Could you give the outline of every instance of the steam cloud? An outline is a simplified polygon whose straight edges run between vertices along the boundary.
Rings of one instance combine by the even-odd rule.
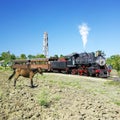
[[[86,47],[87,39],[89,32],[90,28],[88,27],[86,23],[84,23],[78,26],[79,27],[79,31],[82,38],[83,44],[84,49]]]

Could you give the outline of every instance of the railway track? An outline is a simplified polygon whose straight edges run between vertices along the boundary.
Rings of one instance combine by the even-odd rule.
[[[104,81],[108,80],[119,81],[120,83],[120,77],[118,76],[111,76],[107,78],[102,78],[92,77],[86,76],[74,75],[70,74],[56,73],[50,73],[52,72],[48,73],[50,72],[46,72],[43,74],[49,74],[59,76],[67,76],[71,77],[80,78],[87,79],[95,81],[97,80]]]

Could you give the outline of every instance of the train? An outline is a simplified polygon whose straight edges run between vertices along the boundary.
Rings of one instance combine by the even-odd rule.
[[[87,53],[88,52],[78,53],[73,53],[60,58],[50,57],[52,58],[43,58],[27,60],[14,60],[13,63],[12,67],[13,69],[18,68],[25,68],[29,67],[27,65],[28,61],[30,63],[30,67],[33,68],[41,67],[45,72],[56,72],[70,74],[76,75],[75,74],[87,76],[97,77],[106,78],[110,76],[111,68],[107,66],[105,57],[104,57],[100,51],[95,52],[97,53],[93,52]]]

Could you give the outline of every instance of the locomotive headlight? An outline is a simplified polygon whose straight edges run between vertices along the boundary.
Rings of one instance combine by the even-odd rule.
[[[104,57],[100,56],[98,58],[97,56],[96,63],[99,64],[100,66],[104,66],[106,62]]]

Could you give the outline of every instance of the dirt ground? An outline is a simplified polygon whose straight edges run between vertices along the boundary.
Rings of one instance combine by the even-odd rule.
[[[36,87],[32,88],[30,88],[30,82],[28,78],[26,78],[20,77],[18,81],[17,82],[16,88],[14,88],[13,83],[13,79],[10,81],[8,81],[8,78],[12,71],[0,71],[0,120],[119,120],[120,118],[120,83],[118,82],[114,82],[108,79],[95,78],[79,76],[75,75],[69,75],[50,73],[44,73],[43,76],[39,75],[40,74],[35,75],[34,80],[34,85],[36,85]]]

